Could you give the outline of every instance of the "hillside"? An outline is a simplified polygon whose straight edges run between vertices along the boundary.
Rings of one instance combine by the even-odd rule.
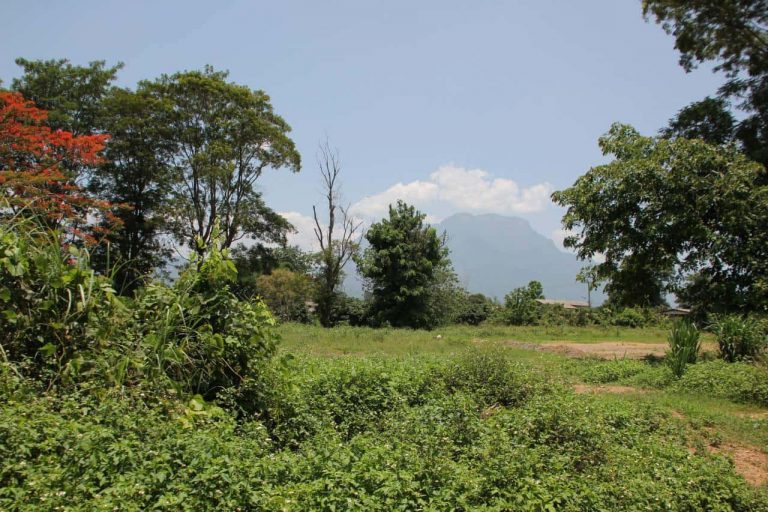
[[[516,217],[510,217],[492,214],[478,215],[460,213],[446,219],[436,226],[439,231],[447,233],[447,244],[451,251],[451,259],[462,284],[471,291],[478,292],[501,299],[513,288],[523,286],[532,280],[539,280],[543,285],[546,297],[556,299],[585,300],[586,292],[585,285],[576,282],[575,277],[585,263],[579,260],[572,254],[560,251],[552,240],[535,231],[526,220]],[[593,301],[598,303],[603,299],[601,294],[593,293]]]

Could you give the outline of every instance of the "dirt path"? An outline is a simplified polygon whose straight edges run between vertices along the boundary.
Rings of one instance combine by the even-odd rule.
[[[509,341],[504,344],[511,347],[542,351],[551,352],[575,358],[586,357],[594,357],[602,359],[619,359],[623,358],[634,359],[642,359],[650,357],[662,358],[668,348],[668,343],[652,343],[632,342],[610,341],[594,343],[582,343],[567,341],[550,341],[534,343],[530,342]],[[716,345],[712,343],[706,343],[702,345],[702,351],[709,351],[716,350]]]

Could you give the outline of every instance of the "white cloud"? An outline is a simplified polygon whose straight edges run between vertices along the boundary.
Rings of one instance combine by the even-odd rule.
[[[398,183],[379,193],[365,197],[351,206],[350,213],[363,222],[362,232],[373,222],[387,216],[389,206],[399,199],[413,205],[426,214],[426,221],[436,225],[446,216],[457,212],[480,213],[495,213],[505,215],[536,213],[545,210],[549,204],[552,186],[545,182],[522,189],[514,180],[506,178],[495,178],[488,172],[481,169],[468,169],[447,164],[430,173],[428,180],[416,180],[406,183]],[[315,222],[312,217],[293,211],[280,213],[297,228],[297,232],[288,236],[289,243],[307,250],[318,250],[318,245],[313,231]]]
[[[354,214],[367,218],[379,218],[386,215],[388,206],[400,199],[428,212],[435,209],[448,210],[456,212],[510,214],[531,213],[544,210],[550,202],[549,198],[553,187],[547,182],[521,189],[515,181],[505,178],[494,178],[487,171],[446,165],[431,173],[427,181],[418,180],[408,183],[399,183],[378,194],[366,197],[354,204],[351,209]]]
[[[297,232],[288,234],[288,241],[289,245],[296,245],[305,250],[315,251],[319,250],[319,246],[313,230],[315,226],[313,217],[304,215],[298,212],[291,211],[278,213],[287,220],[296,228]]]
[[[353,214],[367,218],[380,218],[386,215],[388,211],[388,206],[395,203],[398,199],[402,200],[409,204],[422,205],[434,201],[438,196],[438,185],[431,182],[415,181],[407,184],[397,183],[383,192],[371,196],[367,196],[353,205],[350,210]]]

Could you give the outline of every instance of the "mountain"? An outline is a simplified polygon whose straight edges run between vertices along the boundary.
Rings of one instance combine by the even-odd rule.
[[[439,233],[445,232],[451,260],[458,275],[461,285],[471,292],[479,292],[501,300],[514,288],[524,286],[532,279],[542,282],[546,298],[569,300],[586,300],[586,285],[576,282],[575,277],[586,262],[577,260],[576,255],[559,250],[552,240],[535,231],[526,220],[518,217],[510,217],[492,214],[476,215],[461,213],[447,218],[435,226]],[[345,291],[356,296],[362,296],[362,284],[354,265],[351,261],[346,268]],[[599,291],[593,291],[592,296],[593,303],[600,304],[605,298]]]
[[[452,262],[462,285],[469,290],[501,299],[514,288],[524,286],[533,279],[542,282],[545,296],[552,299],[586,300],[586,285],[576,282],[575,276],[586,263],[577,259],[575,255],[559,250],[552,240],[535,231],[526,220],[516,217],[510,217],[492,214],[478,215],[460,213],[447,218],[435,226],[439,233],[445,232]],[[593,302],[601,302],[603,298],[600,293],[593,292]]]

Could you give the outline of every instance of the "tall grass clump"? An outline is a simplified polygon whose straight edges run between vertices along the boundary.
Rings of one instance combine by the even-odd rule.
[[[669,349],[667,353],[667,361],[674,374],[678,378],[682,376],[688,364],[693,364],[697,361],[700,348],[700,333],[694,324],[686,320],[681,320],[673,324],[668,338],[669,344]]]
[[[723,317],[714,324],[714,329],[719,347],[720,355],[727,362],[756,360],[766,349],[766,333],[759,323],[751,318],[742,318],[738,316],[733,315]]]

